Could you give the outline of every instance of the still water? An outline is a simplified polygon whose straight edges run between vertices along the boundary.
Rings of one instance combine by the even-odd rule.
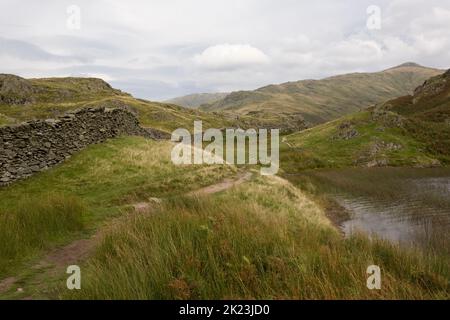
[[[402,181],[402,186],[394,198],[384,199],[367,196],[350,196],[344,193],[337,193],[335,197],[339,204],[349,212],[350,218],[341,224],[341,229],[346,235],[350,235],[357,230],[402,244],[415,245],[426,247],[443,246],[448,250],[450,226],[450,177],[434,177],[430,178],[423,177],[419,178],[409,178]]]

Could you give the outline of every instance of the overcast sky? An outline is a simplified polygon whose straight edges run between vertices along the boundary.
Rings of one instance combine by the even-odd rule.
[[[114,86],[138,97],[159,100],[191,93],[253,89],[264,85],[308,78],[320,78],[341,73],[360,71],[377,71],[408,61],[413,61],[430,67],[450,68],[450,0],[371,0],[320,0],[310,1],[288,0],[194,0],[64,1],[0,0],[0,73],[11,73],[26,77],[71,76],[91,76],[103,78]]]

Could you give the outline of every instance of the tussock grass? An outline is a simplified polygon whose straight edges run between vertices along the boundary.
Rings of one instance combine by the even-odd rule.
[[[52,169],[38,174],[30,178],[0,189],[0,208],[6,206],[13,207],[28,195],[39,197],[43,194],[62,191],[66,194],[77,196],[84,200],[91,209],[94,215],[101,211],[108,215],[118,213],[120,208],[138,201],[144,201],[151,197],[161,197],[176,196],[216,182],[237,172],[233,166],[223,165],[210,166],[196,165],[175,166],[171,161],[170,154],[173,146],[172,142],[150,140],[139,137],[122,137],[110,140],[103,144],[93,145],[74,155],[66,162]]]
[[[105,233],[95,255],[83,268],[83,278],[82,289],[76,292],[59,291],[61,298],[86,299],[281,299],[400,298],[412,299],[435,298],[448,298],[449,260],[426,257],[417,252],[403,250],[386,242],[377,240],[372,242],[363,236],[356,236],[346,240],[330,225],[322,210],[289,183],[279,178],[268,177],[249,182],[237,188],[209,198],[178,198],[146,214],[130,214]],[[378,264],[382,270],[382,290],[368,290],[366,286],[366,267],[372,264]]]
[[[174,166],[170,159],[172,143],[165,141],[155,141],[137,137],[121,137],[102,144],[92,145],[57,167],[6,187],[0,188],[0,257],[0,280],[12,270],[3,266],[20,266],[22,261],[42,252],[44,248],[54,244],[56,239],[66,243],[70,238],[71,225],[79,226],[71,219],[70,210],[76,210],[76,200],[85,206],[86,233],[90,233],[107,219],[121,214],[124,208],[136,202],[147,201],[152,197],[174,197],[219,181],[235,173],[236,169],[230,166]]]
[[[48,248],[49,244],[57,242],[64,237],[84,229],[84,218],[86,214],[86,208],[80,199],[76,197],[59,194],[46,194],[39,197],[28,197],[21,200],[15,207],[7,209],[4,208],[0,209],[0,276],[10,271],[19,262],[38,252],[38,250]]]

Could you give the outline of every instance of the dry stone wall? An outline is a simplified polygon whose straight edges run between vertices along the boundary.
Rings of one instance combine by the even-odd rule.
[[[155,139],[167,138],[166,134],[157,130],[140,127],[137,119],[130,111],[120,108],[109,109],[103,107],[74,110],[57,119],[36,120],[13,126],[0,127],[0,185],[6,185],[16,180],[24,178],[62,162],[72,154],[91,144],[95,144],[120,135],[137,135]]]

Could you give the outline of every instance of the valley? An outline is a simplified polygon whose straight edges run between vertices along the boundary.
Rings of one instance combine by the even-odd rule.
[[[236,114],[242,117],[250,116],[255,123],[273,124],[286,128],[285,132],[292,132],[329,121],[367,108],[390,99],[409,94],[426,80],[443,72],[442,70],[423,67],[414,63],[406,63],[383,71],[371,73],[355,73],[335,76],[318,80],[304,80],[284,83],[277,85],[270,85],[251,91],[238,91],[230,93],[222,99],[212,103],[200,106],[200,110],[209,111],[222,111],[226,114]]]
[[[405,64],[379,73],[342,75],[326,79],[271,86],[251,92],[231,93],[211,104],[196,108],[186,108],[169,103],[153,102],[135,98],[95,78],[26,79],[10,75],[0,75],[0,125],[7,128],[29,120],[54,118],[80,108],[122,108],[132,113],[143,128],[156,129],[168,135],[177,128],[193,128],[195,120],[202,120],[203,129],[250,128],[281,128],[278,175],[260,175],[261,165],[246,162],[235,165],[228,160],[223,163],[174,164],[170,157],[175,143],[169,140],[123,134],[85,146],[56,165],[0,188],[0,299],[448,299],[450,272],[449,235],[450,219],[449,185],[450,139],[450,73],[413,64]],[[383,290],[369,290],[366,285],[367,266],[379,265],[383,275]],[[79,265],[82,271],[82,290],[68,290],[66,267],[73,264]],[[0,140],[7,149],[10,143],[4,136]],[[8,162],[14,161],[15,155],[8,153]],[[2,163],[2,170],[12,170]]]

